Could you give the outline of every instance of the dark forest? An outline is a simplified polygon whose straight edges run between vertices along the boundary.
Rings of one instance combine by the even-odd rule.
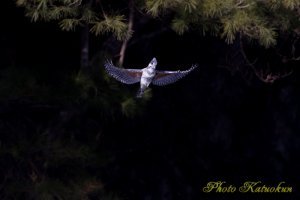
[[[56,0],[26,0],[22,1],[4,0],[0,8],[1,21],[0,42],[0,200],[186,200],[219,199],[284,199],[295,200],[300,198],[300,94],[300,20],[300,2],[296,0],[278,1],[229,0],[219,1],[196,0],[186,1],[121,0],[104,1]],[[163,86],[150,85],[142,99],[135,96],[140,84],[127,85],[117,81],[104,70],[105,59],[110,59],[118,67],[140,69],[146,67],[153,57],[158,58],[157,70],[186,70],[194,64],[199,64],[191,73],[174,84]],[[241,192],[238,188],[247,182],[258,182],[259,186],[276,187],[282,182],[281,186],[292,187],[292,192]],[[209,183],[223,181],[223,191],[215,189],[210,192],[204,192]],[[230,185],[237,188],[235,192],[226,192],[226,187]]]

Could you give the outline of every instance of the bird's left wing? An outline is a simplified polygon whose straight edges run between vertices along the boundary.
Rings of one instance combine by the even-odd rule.
[[[174,83],[175,82],[182,78],[188,74],[199,65],[193,65],[190,69],[183,71],[161,71],[157,70],[156,74],[152,82],[152,84],[160,86],[162,86]]]
[[[106,71],[113,77],[119,81],[126,84],[133,84],[139,82],[141,78],[142,72],[142,70],[138,69],[127,69],[119,68],[114,66],[111,60],[107,60],[104,64]]]

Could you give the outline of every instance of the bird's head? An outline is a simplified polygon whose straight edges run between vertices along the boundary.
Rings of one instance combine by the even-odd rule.
[[[149,64],[148,67],[154,69],[156,68],[157,62],[156,58],[154,57]]]

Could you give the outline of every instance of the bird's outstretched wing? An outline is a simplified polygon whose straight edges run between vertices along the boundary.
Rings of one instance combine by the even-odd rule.
[[[174,83],[175,82],[182,78],[188,74],[199,65],[193,65],[190,69],[183,71],[161,71],[157,70],[156,74],[152,82],[152,84],[160,86],[162,86]]]
[[[142,72],[142,70],[138,69],[127,69],[119,68],[114,66],[111,60],[107,60],[104,64],[106,71],[113,77],[119,81],[126,84],[133,84],[139,82],[141,78]]]

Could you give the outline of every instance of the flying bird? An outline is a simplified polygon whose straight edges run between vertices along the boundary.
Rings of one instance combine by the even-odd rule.
[[[193,65],[190,69],[183,71],[177,70],[179,71],[166,71],[156,70],[157,62],[156,58],[153,58],[149,64],[148,65],[148,66],[142,69],[127,69],[121,68],[114,66],[111,60],[107,60],[104,65],[106,70],[108,74],[115,78],[117,80],[125,84],[132,84],[140,82],[140,87],[137,94],[137,98],[141,98],[143,96],[144,92],[151,82],[154,85],[162,86],[174,83],[188,74],[199,65]]]

